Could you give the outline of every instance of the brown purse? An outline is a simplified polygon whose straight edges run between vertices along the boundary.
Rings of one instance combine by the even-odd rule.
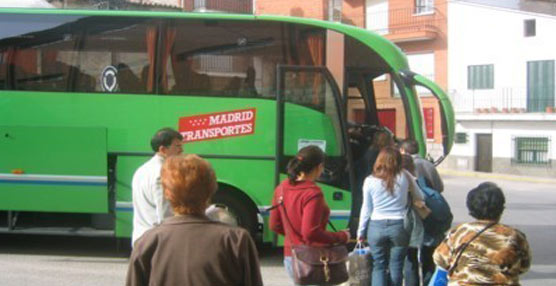
[[[348,257],[348,252],[346,246],[342,244],[323,247],[318,247],[302,244],[304,245],[292,245],[292,265],[294,280],[295,283],[301,285],[334,285],[343,283],[349,279],[346,262]],[[292,226],[287,214],[286,208],[283,203],[283,188],[281,188],[282,194],[279,199],[278,205],[282,207],[283,211],[283,216],[289,227],[289,231],[295,233],[298,237],[302,237]],[[333,229],[333,225],[329,222]]]
[[[347,249],[345,245],[335,245],[327,247],[316,247],[305,245],[292,246],[292,266],[295,283],[301,285],[334,285],[341,284],[349,279],[346,263],[348,255]]]

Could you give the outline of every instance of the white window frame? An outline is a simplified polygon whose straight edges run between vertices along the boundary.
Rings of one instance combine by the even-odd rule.
[[[434,14],[434,0],[415,0],[415,9],[414,14],[417,15],[423,15]]]

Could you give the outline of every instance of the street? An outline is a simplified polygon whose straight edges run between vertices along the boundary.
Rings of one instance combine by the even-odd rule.
[[[42,285],[123,285],[125,281],[128,250],[124,247],[118,251],[114,239],[95,238],[0,235],[0,270],[1,284],[9,286]],[[551,244],[556,234],[556,197],[553,185],[546,183],[523,182],[511,180],[490,180],[501,186],[505,193],[507,201],[502,223],[514,226],[526,233],[533,252],[533,265],[530,271],[522,277],[522,285],[527,286],[556,285],[556,248]],[[445,176],[445,195],[451,204],[456,223],[470,220],[465,207],[466,192],[486,179],[470,177]],[[264,284],[277,286],[288,285],[289,281],[283,269],[280,250],[275,248],[263,248],[260,254]]]

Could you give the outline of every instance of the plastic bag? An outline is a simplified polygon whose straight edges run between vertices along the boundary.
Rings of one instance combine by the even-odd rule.
[[[437,266],[433,275],[428,285],[429,286],[444,286],[448,285],[448,282],[447,271],[442,268]]]
[[[347,285],[350,286],[367,286],[371,285],[372,262],[372,258],[369,247],[363,247],[362,243],[358,242],[353,251],[349,254],[348,259],[348,269],[349,279]]]

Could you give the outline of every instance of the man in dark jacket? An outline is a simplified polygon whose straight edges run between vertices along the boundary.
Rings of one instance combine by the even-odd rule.
[[[421,266],[422,281],[424,285],[428,285],[435,268],[435,265],[432,259],[432,255],[436,246],[435,244],[431,245],[425,244],[419,249],[420,255],[417,255],[417,252],[409,253],[406,259],[404,268],[405,284],[407,286],[419,286],[421,281],[419,273],[419,266]],[[417,142],[410,139],[402,141],[400,148],[400,153],[410,155],[413,159],[415,170],[415,177],[424,179],[426,186],[440,193],[444,190],[443,182],[433,163],[419,156],[418,152],[419,150]],[[432,235],[429,233],[424,233],[426,238]],[[449,220],[451,221],[451,213]]]
[[[443,182],[435,167],[433,163],[425,159],[420,157],[418,153],[418,145],[416,141],[409,139],[402,141],[400,152],[403,154],[408,154],[412,156],[414,161],[415,169],[415,173],[416,177],[424,177],[428,186],[439,192],[443,192],[444,188]]]

